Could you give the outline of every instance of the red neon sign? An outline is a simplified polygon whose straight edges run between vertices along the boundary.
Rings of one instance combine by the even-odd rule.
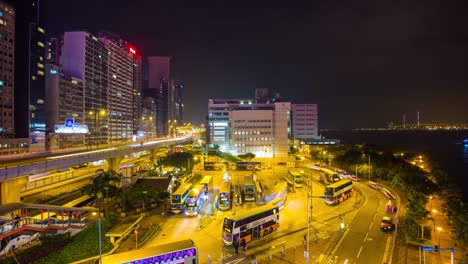
[[[129,49],[130,53],[133,53],[131,54],[136,55],[136,50],[134,48],[130,47]]]

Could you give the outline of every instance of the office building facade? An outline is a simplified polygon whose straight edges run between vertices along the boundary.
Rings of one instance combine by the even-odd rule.
[[[321,138],[318,134],[318,108],[317,104],[292,104],[291,107],[292,129],[292,137],[296,140],[303,141],[307,141],[319,139]]]
[[[68,120],[72,119],[74,124],[79,124],[84,125],[86,113],[84,110],[84,86],[82,80],[74,77],[65,75],[61,67],[51,64],[47,64],[46,71],[46,102],[47,120],[46,129],[48,132],[47,149],[78,147],[89,144],[88,139],[89,133],[54,133],[54,127],[64,125]]]
[[[13,138],[15,135],[15,118],[14,105],[15,99],[14,95],[15,83],[15,10],[12,6],[0,1],[0,79],[0,139]]]
[[[109,52],[105,44],[96,37],[87,32],[79,32],[65,32],[63,38],[63,44],[61,47],[60,64],[63,68],[64,74],[83,80],[84,90],[83,99],[84,101],[85,123],[88,127],[90,132],[90,145],[108,144],[109,132],[109,91],[108,87],[109,71]]]
[[[207,130],[209,134],[209,143],[213,145],[218,145],[221,151],[227,151],[236,155],[248,153],[253,153],[258,157],[287,157],[288,153],[288,144],[290,129],[290,102],[259,103],[254,99],[210,99],[208,106]]]

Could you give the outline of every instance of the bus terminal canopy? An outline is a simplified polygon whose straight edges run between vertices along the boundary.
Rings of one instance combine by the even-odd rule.
[[[1,205],[0,208],[0,215],[5,215],[14,212],[18,210],[29,209],[34,209],[41,210],[39,209],[54,211],[89,211],[93,212],[94,211],[98,211],[98,209],[93,207],[67,207],[51,205],[38,204],[24,203],[8,203],[10,204]]]

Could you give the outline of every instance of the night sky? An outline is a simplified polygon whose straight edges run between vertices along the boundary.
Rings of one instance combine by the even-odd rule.
[[[421,122],[468,123],[468,18],[464,1],[429,0],[419,1],[339,0],[279,1],[185,1],[173,0],[159,1],[83,0],[77,1],[47,0],[47,31],[52,36],[67,30],[85,30],[95,34],[102,29],[118,34],[136,45],[143,56],[156,55],[173,57],[173,77],[184,80],[185,90],[186,121],[201,124],[205,119],[208,98],[253,97],[255,87],[265,87],[279,91],[283,98],[298,103],[317,103],[319,107],[319,127],[327,128],[385,127],[391,121],[400,123],[405,112],[407,123],[416,121],[416,112],[420,110]]]

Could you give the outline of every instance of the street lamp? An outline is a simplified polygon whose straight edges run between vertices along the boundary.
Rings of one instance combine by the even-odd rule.
[[[442,230],[442,228],[441,227],[437,227],[438,235],[438,249],[440,255],[440,233]]]
[[[100,123],[99,125],[100,120],[100,116],[103,117],[107,114],[105,110],[101,110],[95,111],[92,110],[88,112],[88,115],[94,117],[95,119],[95,127],[94,129],[95,137],[97,148],[99,148],[100,128]]]

